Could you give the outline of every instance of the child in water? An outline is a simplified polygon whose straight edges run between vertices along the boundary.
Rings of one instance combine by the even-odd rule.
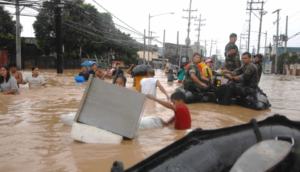
[[[117,85],[122,87],[126,87],[126,82],[127,80],[125,76],[123,75],[118,75],[116,80],[115,85]]]
[[[185,94],[180,91],[176,92],[171,95],[171,100],[173,104],[169,103],[169,102],[158,99],[153,96],[154,95],[148,94],[148,96],[149,98],[170,109],[174,111],[175,115],[166,122],[165,122],[162,120],[161,120],[163,124],[167,126],[175,121],[175,123],[174,128],[180,130],[185,130],[190,128],[191,126],[191,119],[189,110],[185,104],[186,98]]]

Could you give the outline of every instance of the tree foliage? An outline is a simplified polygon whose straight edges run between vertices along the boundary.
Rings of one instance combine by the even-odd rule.
[[[16,34],[16,30],[15,26],[16,22],[14,21],[13,21],[12,17],[7,10],[4,9],[4,7],[0,6],[0,45],[0,49],[3,50],[9,50],[7,51],[11,54],[15,54],[16,52],[16,42],[15,38]]]
[[[277,64],[277,71],[282,71],[283,69],[283,67],[284,61],[285,63],[288,67],[288,69],[290,69],[290,65],[297,63],[297,61],[299,57],[296,52],[291,53],[291,56],[289,52],[288,52],[286,53],[285,53],[278,55]],[[272,66],[275,67],[275,55],[271,55]]]
[[[111,15],[107,13],[100,13],[93,5],[84,3],[84,0],[74,0],[74,1],[66,3],[62,11],[62,39],[64,47],[64,58],[79,58],[80,48],[81,46],[83,56],[88,55],[89,57],[98,56],[107,57],[109,53],[114,53],[118,57],[122,57],[123,60],[128,63],[132,61],[135,61],[138,56],[137,53],[138,49],[117,41],[121,38],[124,40],[135,41],[127,34],[123,33],[115,27]],[[53,16],[55,16],[55,4],[51,1],[44,1],[43,6],[36,18],[36,21],[33,25],[38,45],[42,50],[45,55],[56,50],[55,36],[55,21]]]

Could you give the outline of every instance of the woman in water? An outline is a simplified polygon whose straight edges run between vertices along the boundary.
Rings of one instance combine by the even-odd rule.
[[[24,81],[24,84],[29,83],[29,88],[41,88],[43,86],[46,88],[47,87],[43,77],[40,75],[38,75],[39,71],[40,70],[36,67],[33,67],[32,70],[32,75],[27,76]]]
[[[1,94],[20,94],[18,88],[17,82],[15,78],[11,76],[10,75],[8,66],[4,65],[0,68],[0,74],[1,72],[0,78],[0,82]]]

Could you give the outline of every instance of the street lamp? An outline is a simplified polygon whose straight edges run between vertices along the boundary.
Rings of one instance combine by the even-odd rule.
[[[150,20],[153,16],[154,17],[162,15],[171,14],[176,14],[174,12],[170,12],[168,13],[164,13],[151,16],[150,15],[149,13],[149,18],[148,33],[148,47],[150,47]],[[148,66],[149,64],[149,49],[148,51]]]

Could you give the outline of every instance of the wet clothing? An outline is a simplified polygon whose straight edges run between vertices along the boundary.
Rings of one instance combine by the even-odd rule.
[[[119,69],[118,75],[122,74],[123,76],[124,74],[123,70]],[[112,72],[112,76],[115,76],[117,71],[117,69]]]
[[[97,71],[91,70],[90,69],[89,74],[93,74],[94,78],[95,77],[95,73],[98,71],[96,70]]]
[[[259,77],[256,65],[252,63],[251,63],[246,66],[248,67],[243,66],[239,68],[234,71],[235,75],[239,77],[242,83],[242,86],[246,86],[251,88],[253,89],[257,89],[259,80]]]
[[[80,71],[79,76],[83,76],[86,81],[89,79],[89,75],[90,75],[87,71],[84,75],[82,71],[81,73]]]
[[[38,75],[35,77],[32,75],[28,76],[27,76],[24,81],[24,83],[28,83],[29,84],[29,88],[40,88],[44,85],[46,84],[43,77],[40,75]]]
[[[194,81],[191,77],[190,73],[195,73],[195,76],[199,79],[202,74],[200,71],[199,67],[193,62],[189,65],[184,81],[183,80],[184,89],[187,90],[188,90],[192,92],[202,92],[208,89],[204,87],[205,86],[200,85]]]
[[[183,69],[179,69],[176,74],[176,75],[178,78],[178,80],[183,81],[184,76],[186,75],[186,71]]]
[[[9,82],[6,82],[6,78],[2,83],[0,83],[1,92],[6,92],[11,90],[15,90],[14,94],[13,92],[14,95],[19,94],[21,93],[19,92],[17,82],[15,78],[11,76],[10,77],[8,81]]]
[[[238,48],[234,43],[230,42],[226,45],[225,50],[225,68],[230,71],[233,71],[238,68],[241,67],[241,61],[240,61]],[[229,52],[233,49],[237,50],[236,51],[235,53],[229,56]]]
[[[179,130],[183,130],[188,129],[191,127],[191,118],[189,110],[187,107],[188,106],[176,106],[176,110],[177,110],[175,113],[175,123],[174,128]]]
[[[141,92],[142,93],[147,95],[148,94],[152,94],[155,98],[156,96],[156,90],[157,86],[156,85],[157,79],[153,78],[143,78],[140,82],[140,86],[142,87]]]
[[[256,65],[258,72],[259,80],[259,82],[262,74],[262,63],[260,61],[258,62],[253,63]]]
[[[236,85],[234,91],[236,95],[242,96],[246,96],[255,92],[256,91],[257,91],[259,81],[259,77],[256,65],[252,63],[251,63],[246,66],[248,67],[243,66],[239,68],[234,71],[235,75],[239,77],[242,83],[242,85]]]
[[[200,71],[199,67],[193,62],[189,65],[183,84],[184,86],[185,91],[186,90],[188,90],[192,92],[202,92],[208,89],[201,85],[200,85],[194,81],[191,77],[190,73],[195,73],[195,76],[199,79],[202,74]]]

